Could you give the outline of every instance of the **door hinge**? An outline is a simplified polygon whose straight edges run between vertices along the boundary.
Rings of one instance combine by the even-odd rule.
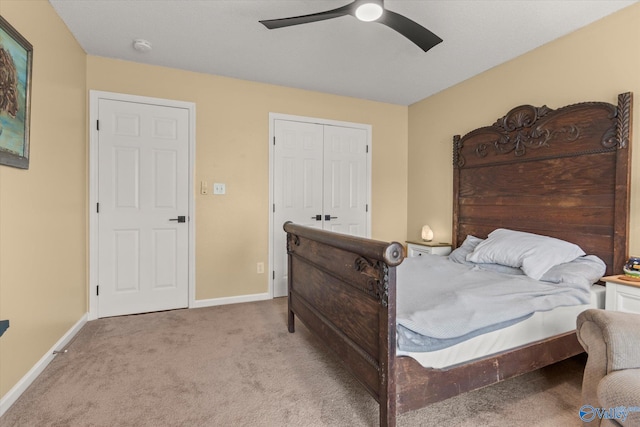
[[[96,120],[96,128],[98,132],[99,130],[99,120]]]
[[[273,145],[276,145],[276,138],[274,135],[273,140]]]
[[[365,212],[368,212],[368,204],[365,205],[366,209],[365,207]]]
[[[272,211],[274,214],[276,212],[276,208],[275,204],[273,204]]]
[[[99,296],[99,284],[96,288],[96,295]]]
[[[96,203],[96,212],[99,213],[99,203]]]
[[[369,153],[369,147],[370,146],[366,145],[366,153]]]
[[[276,270],[272,271],[272,280],[275,280],[275,271]]]

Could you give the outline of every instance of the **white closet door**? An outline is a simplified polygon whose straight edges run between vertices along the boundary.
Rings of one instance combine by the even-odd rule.
[[[323,194],[323,126],[317,124],[283,120],[275,120],[274,132],[276,140],[274,162],[274,179],[273,198],[275,206],[275,211],[273,217],[273,240],[274,296],[285,296],[287,292],[287,270],[286,235],[283,229],[284,222],[289,221],[304,225],[322,227],[322,220],[316,220],[316,216],[322,214]]]
[[[367,229],[367,199],[368,195],[367,168],[367,132],[363,129],[329,126],[324,127],[324,160],[323,209],[324,229],[357,236],[366,237]]]
[[[322,228],[346,234],[368,237],[369,170],[368,149],[369,136],[367,129],[284,119],[274,119],[275,144],[274,149],[273,199],[274,206],[272,238],[273,244],[273,293],[275,297],[287,295],[287,272],[286,235],[281,227],[285,221],[292,221],[298,224]]]

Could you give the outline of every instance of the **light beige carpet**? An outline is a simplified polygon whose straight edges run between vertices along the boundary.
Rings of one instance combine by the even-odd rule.
[[[288,334],[286,324],[286,298],[269,301],[101,319],[87,323],[70,345],[67,353],[57,356],[33,384],[0,419],[0,426],[298,426],[378,426],[378,405],[308,331],[298,321],[296,334]],[[477,391],[462,395],[398,417],[398,426],[579,426],[580,387],[584,358],[577,357],[553,366]]]

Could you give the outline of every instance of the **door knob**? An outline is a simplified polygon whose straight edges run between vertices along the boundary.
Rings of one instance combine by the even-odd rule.
[[[176,218],[169,219],[169,221],[177,221],[179,223],[185,223],[186,221],[186,216],[179,216]]]

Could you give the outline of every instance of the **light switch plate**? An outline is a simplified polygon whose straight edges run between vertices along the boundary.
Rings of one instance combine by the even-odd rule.
[[[224,195],[226,192],[226,185],[223,183],[214,183],[213,186],[213,194],[216,195]]]

